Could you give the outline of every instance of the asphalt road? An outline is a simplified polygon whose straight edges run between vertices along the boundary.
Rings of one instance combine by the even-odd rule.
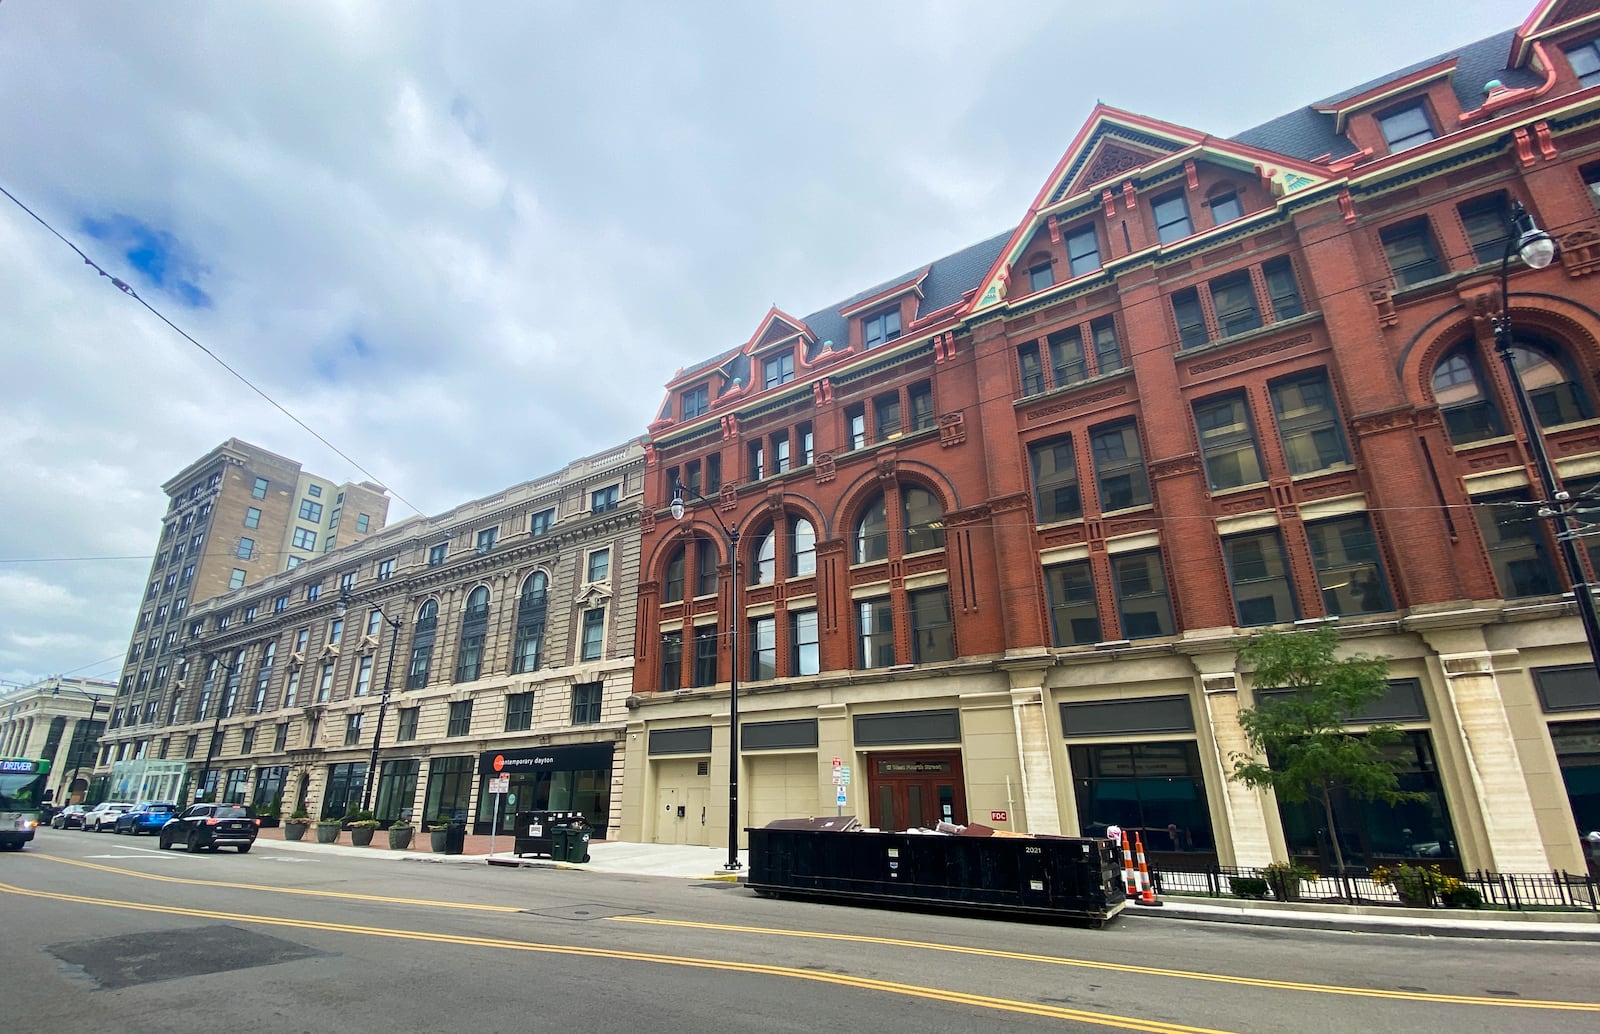
[[[44,830],[28,851],[0,854],[0,961],[6,1029],[18,1031],[472,1032],[721,1032],[1106,1030],[1278,1032],[1592,1031],[1600,1028],[1597,954],[1592,944],[1479,941],[1239,927],[1124,917],[1105,930],[762,899],[736,884],[533,869],[329,858],[289,852],[264,839],[248,856],[159,851],[154,840]]]

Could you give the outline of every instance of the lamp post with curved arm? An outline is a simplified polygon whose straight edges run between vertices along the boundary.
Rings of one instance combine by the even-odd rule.
[[[1542,494],[1537,514],[1554,522],[1565,575],[1573,593],[1593,662],[1600,670],[1600,618],[1590,586],[1583,578],[1583,569],[1576,541],[1578,536],[1571,517],[1572,499],[1559,482],[1515,359],[1512,322],[1509,310],[1509,268],[1514,254],[1533,270],[1547,267],[1554,260],[1557,246],[1549,234],[1539,228],[1519,201],[1513,200],[1508,216],[1508,232],[1499,271],[1500,311],[1493,319],[1496,350],[1504,366],[1532,460],[1540,480]]]
[[[98,742],[98,736],[93,732],[97,713],[103,702],[103,697],[68,686],[68,690],[91,700],[91,710],[88,718],[79,720],[87,723],[84,728],[84,735],[78,736],[75,731],[73,738],[76,742],[72,754],[72,771],[65,788],[69,804],[73,786],[79,774],[83,752],[92,736]],[[58,679],[52,690],[51,696],[60,696],[62,687]],[[111,704],[104,704],[109,715]]]
[[[390,616],[381,603],[366,595],[342,590],[336,608],[336,613],[342,618],[349,604],[355,602],[366,603],[374,607],[381,618],[391,628],[391,639],[380,697],[379,708],[362,796],[362,812],[371,811],[372,790],[377,778],[382,733],[391,694],[391,685],[397,644],[402,623],[401,619]]]
[[[196,800],[204,793],[219,743],[220,723],[225,711],[227,682],[238,668],[242,668],[243,662],[242,651],[234,664],[222,665],[222,654],[208,650],[201,644],[198,649],[203,658],[217,663],[218,669],[224,680],[223,692],[218,694],[215,714],[206,753],[194,795]],[[177,655],[180,663],[187,664],[188,650],[181,647]],[[196,718],[204,719],[203,711]]]
[[[728,858],[723,870],[733,872],[742,868],[738,855],[739,775],[740,763],[740,728],[738,686],[738,675],[740,660],[738,649],[739,627],[742,622],[740,607],[740,582],[737,553],[740,534],[737,522],[731,527],[718,516],[712,501],[691,490],[690,494],[698,501],[706,503],[716,524],[723,533],[728,550],[731,568],[729,644],[730,660],[730,739],[729,782]],[[681,520],[685,513],[684,486],[678,483],[675,487],[669,510],[674,520]]]

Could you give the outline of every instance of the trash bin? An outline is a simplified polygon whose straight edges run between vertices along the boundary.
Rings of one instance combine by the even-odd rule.
[[[583,813],[579,811],[532,810],[517,813],[515,821],[515,836],[513,851],[519,857],[526,855],[550,855],[553,860],[558,860],[554,835],[556,830],[583,821]]]
[[[464,846],[466,831],[466,826],[464,822],[452,821],[446,832],[445,847],[444,854],[449,855],[460,855],[464,853]]]
[[[588,848],[592,834],[589,830],[575,827],[567,827],[564,831],[566,840],[567,852],[567,861],[575,863],[587,863],[590,859]]]

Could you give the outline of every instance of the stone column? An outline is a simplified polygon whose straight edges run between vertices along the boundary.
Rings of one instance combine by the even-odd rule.
[[[1218,835],[1219,862],[1242,867],[1262,866],[1273,860],[1273,827],[1266,815],[1272,798],[1231,778],[1234,753],[1250,753],[1249,744],[1238,722],[1239,711],[1238,680],[1234,671],[1235,653],[1226,652],[1192,656],[1202,690],[1201,697],[1213,752],[1212,760],[1218,774],[1219,790],[1216,810],[1221,810],[1226,827],[1226,838]]]
[[[1016,737],[1021,783],[1021,795],[1025,824],[1021,828],[1031,833],[1058,834],[1062,833],[1060,804],[1056,785],[1049,727],[1046,716],[1043,682],[1046,669],[1032,667],[1011,670],[1011,708]]]

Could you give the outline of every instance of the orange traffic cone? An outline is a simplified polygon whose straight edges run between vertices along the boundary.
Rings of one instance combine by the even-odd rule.
[[[1137,883],[1137,873],[1134,867],[1128,838],[1128,834],[1124,833],[1120,843],[1123,862],[1123,872],[1127,898],[1131,900],[1137,899],[1139,893]]]
[[[1137,899],[1137,903],[1144,906],[1159,906],[1163,905],[1155,896],[1149,874],[1141,838],[1135,833],[1135,847],[1137,859],[1139,882],[1142,888]]]

